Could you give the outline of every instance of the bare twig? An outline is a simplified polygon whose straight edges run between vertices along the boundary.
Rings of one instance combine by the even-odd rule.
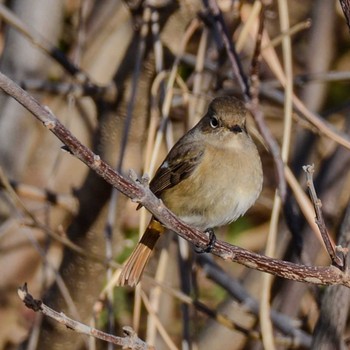
[[[255,47],[252,59],[251,66],[250,80],[251,80],[250,92],[252,101],[253,104],[258,104],[259,100],[260,81],[259,76],[260,72],[261,52],[262,37],[264,28],[265,6],[262,6],[259,17],[259,22],[258,31],[256,37]]]
[[[216,284],[222,287],[250,313],[256,316],[259,314],[259,302],[252,296],[248,292],[240,282],[231,276],[225,271],[211,258],[205,255],[199,255],[196,260],[203,270],[205,276]],[[300,346],[309,347],[311,343],[311,336],[302,330],[297,328],[292,319],[285,315],[271,308],[270,312],[270,316],[276,328],[292,339],[290,346]]]
[[[103,87],[98,85],[93,82],[89,75],[68,58],[62,51],[47,40],[28,25],[22,22],[20,18],[18,17],[4,5],[0,3],[0,17],[7,23],[26,37],[31,43],[50,56],[64,68],[67,73],[74,77],[77,81],[85,86],[84,89],[87,94],[91,96],[102,96],[110,101],[115,100],[116,92],[116,87],[112,85]]]
[[[303,169],[306,173],[307,179],[307,185],[312,203],[313,203],[316,215],[315,221],[318,226],[322,236],[325,246],[330,257],[333,265],[343,269],[344,265],[344,261],[338,256],[335,248],[332,243],[325,223],[321,209],[322,205],[321,200],[317,196],[313,181],[314,165],[308,165],[303,167]]]
[[[78,141],[74,135],[62,125],[49,109],[44,107],[35,99],[2,73],[0,73],[0,88],[15,99],[26,108],[54,134],[62,141],[70,152],[93,170],[106,181],[131,199],[140,203],[159,219],[166,227],[174,231],[188,241],[202,248],[206,247],[208,243],[208,235],[198,230],[190,227],[180,220],[170,211],[162,203],[145,185],[139,182],[126,179],[84,145]],[[248,267],[276,275],[285,278],[298,281],[324,285],[341,284],[350,287],[350,276],[345,272],[334,266],[321,267],[296,264],[267,257],[221,241],[217,241],[212,249],[212,253],[226,260],[237,262]]]
[[[18,182],[17,181],[8,179],[6,182],[6,186],[10,185],[16,192],[20,196],[30,199],[43,202],[47,202],[54,206],[58,206],[64,209],[73,214],[75,214],[77,210],[78,204],[76,198],[71,194],[63,194],[49,190],[50,189],[41,188],[26,184]],[[0,166],[0,189],[5,188],[3,181],[5,175],[2,171]]]
[[[84,334],[118,345],[123,346],[123,349],[143,350],[155,348],[151,346],[148,346],[145,342],[138,338],[136,333],[132,329],[131,327],[123,327],[125,337],[118,337],[101,331],[74,320],[66,316],[64,313],[55,311],[46,305],[40,300],[34,298],[28,291],[27,284],[18,288],[18,295],[27,308],[31,309],[36,312],[40,312],[62,324],[76,332]]]
[[[16,192],[3,172],[2,168],[0,166],[0,182],[1,186],[6,190],[14,204],[27,216],[32,220],[32,225],[46,233],[52,238],[56,240],[64,245],[70,249],[83,256],[86,256],[95,261],[97,261],[103,264],[106,264],[105,260],[103,257],[96,254],[86,252],[83,248],[73,242],[64,235],[57,233],[44,224],[39,221],[36,217],[25,205],[18,196]],[[114,262],[111,262],[110,265],[116,266]]]
[[[149,299],[146,294],[142,289],[141,291],[141,295],[144,305],[146,308],[149,315],[152,316],[152,321],[155,325],[156,329],[158,330],[159,334],[166,345],[166,348],[170,350],[178,350],[177,346],[175,344],[166,330],[164,326],[160,320],[156,310],[154,309],[150,299]],[[154,340],[146,340],[154,344]],[[147,339],[149,338],[148,336]]]
[[[244,73],[243,68],[239,59],[238,55],[234,46],[228,35],[228,31],[225,24],[222,14],[216,0],[204,0],[205,5],[212,17],[212,20],[215,26],[215,28],[219,34],[224,46],[234,73],[237,79],[242,91],[245,102],[249,102],[251,98],[250,93],[250,89],[248,79]]]
[[[78,81],[77,83],[72,77],[71,81],[65,81],[61,80],[51,81],[43,80],[32,78],[27,78],[19,82],[22,88],[33,91],[46,92],[52,94],[64,96],[70,96],[76,98],[87,96],[92,97],[97,100],[102,99],[106,102],[113,102],[116,100],[117,90],[115,84],[111,84],[106,87],[88,84],[83,84]]]
[[[348,135],[338,130],[331,124],[315,113],[310,111],[294,93],[293,98],[293,108],[314,126],[318,129],[321,134],[323,134],[346,148],[350,149],[350,139]],[[266,49],[261,52],[264,59],[283,87],[286,86],[286,78],[277,55],[271,46],[271,42],[266,31],[265,30],[263,38],[263,45]],[[257,120],[256,121],[260,130],[273,155],[273,150],[264,135]],[[252,26],[251,32],[251,36],[254,36],[257,30],[257,26]],[[271,96],[270,91],[264,88],[263,93]],[[284,95],[281,93],[280,101],[284,101]],[[278,95],[277,91],[275,91],[274,96]],[[256,120],[256,117],[253,112],[253,114]]]
[[[215,310],[211,309],[206,305],[198,301],[194,301],[194,305],[198,311],[202,312],[219,323],[225,325],[228,329],[234,330],[243,334],[250,339],[257,340],[262,340],[261,330],[260,332],[254,329],[250,329],[246,327],[242,326],[235,322],[227,318],[228,317],[219,313]],[[279,345],[281,345],[290,349],[300,346],[295,339],[285,337],[275,336],[275,342]]]
[[[350,149],[350,139],[348,135],[338,130],[331,124],[320,117],[317,113],[311,112],[297,96],[293,93],[293,107],[296,111],[302,115],[314,126],[323,134],[346,148]],[[286,77],[284,73],[278,58],[276,52],[269,49],[262,52],[263,57],[270,68],[280,82],[283,87],[286,86]],[[269,44],[269,39],[267,33],[262,43]],[[264,91],[264,94],[269,94],[269,91]]]

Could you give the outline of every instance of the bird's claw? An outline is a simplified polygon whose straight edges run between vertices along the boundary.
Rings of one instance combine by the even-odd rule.
[[[209,241],[206,247],[204,248],[200,248],[202,247],[195,246],[195,251],[200,254],[203,253],[210,253],[212,250],[216,242],[216,236],[213,229],[207,229],[205,232],[207,233],[209,237]]]

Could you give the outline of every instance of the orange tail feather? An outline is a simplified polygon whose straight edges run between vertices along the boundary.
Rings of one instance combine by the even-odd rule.
[[[156,220],[152,218],[146,230],[141,239],[124,265],[118,279],[118,284],[121,286],[128,285],[132,287],[136,286],[140,280],[145,267],[148,261],[154,247],[160,236],[164,231],[164,227]]]

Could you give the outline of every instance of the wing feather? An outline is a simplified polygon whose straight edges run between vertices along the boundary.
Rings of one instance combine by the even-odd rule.
[[[156,196],[161,197],[161,193],[165,190],[171,188],[190,176],[198,165],[204,153],[204,149],[198,143],[190,142],[192,143],[181,142],[180,147],[178,143],[176,144],[162,164],[158,169],[154,177],[150,183],[150,188]]]

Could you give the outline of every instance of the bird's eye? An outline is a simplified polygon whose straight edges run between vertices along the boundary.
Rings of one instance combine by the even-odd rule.
[[[210,117],[210,126],[214,129],[218,127],[219,126],[219,122],[216,116],[214,116],[214,115]]]
[[[235,125],[231,127],[230,130],[235,133],[241,133],[243,131],[241,126],[237,125]]]

